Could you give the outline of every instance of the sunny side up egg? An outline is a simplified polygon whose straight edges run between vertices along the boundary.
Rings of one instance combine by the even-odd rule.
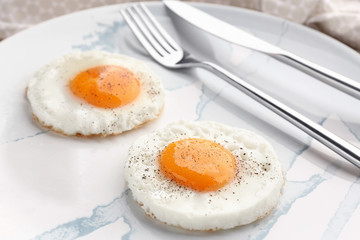
[[[129,150],[129,157],[125,164],[124,175],[134,199],[148,215],[164,223],[190,230],[214,230],[227,229],[251,223],[265,216],[275,208],[279,201],[284,183],[283,171],[276,155],[272,147],[263,137],[246,130],[231,127],[215,122],[202,122],[180,121],[169,125],[163,129],[158,130],[137,140]]]
[[[90,136],[98,135],[103,136],[119,134],[156,118],[162,111],[165,99],[165,92],[159,77],[152,72],[144,63],[139,60],[123,55],[101,51],[89,51],[87,52],[76,52],[68,54],[47,64],[36,72],[34,76],[29,82],[27,88],[27,97],[30,103],[34,119],[44,127],[65,135]]]

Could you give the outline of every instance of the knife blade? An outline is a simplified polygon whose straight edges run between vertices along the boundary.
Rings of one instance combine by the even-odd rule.
[[[200,29],[229,42],[266,54],[280,61],[306,73],[360,100],[360,83],[342,75],[310,61],[269,43],[246,32],[226,22],[216,18],[190,5],[180,1],[168,0],[162,0],[166,7],[178,16]]]

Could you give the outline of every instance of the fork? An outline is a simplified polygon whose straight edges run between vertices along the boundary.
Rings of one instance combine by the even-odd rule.
[[[163,66],[171,69],[175,69],[199,67],[210,71],[255,100],[296,126],[321,143],[338,154],[351,163],[360,168],[360,150],[351,144],[304,116],[253,86],[216,64],[211,62],[199,60],[187,52],[170,37],[168,33],[164,30],[144,4],[140,3],[128,7],[121,10],[122,15],[130,28],[134,34],[153,59]]]

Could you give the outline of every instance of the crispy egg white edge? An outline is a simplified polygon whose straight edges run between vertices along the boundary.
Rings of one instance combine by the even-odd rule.
[[[49,127],[56,131],[62,132],[67,135],[74,135],[78,134],[87,135],[105,135],[118,134],[124,131],[130,130],[141,124],[154,119],[161,113],[165,99],[165,92],[160,79],[152,70],[141,61],[124,55],[100,51],[89,51],[87,52],[73,52],[51,62],[39,69],[28,83],[27,94],[33,113],[43,126]],[[75,77],[78,73],[92,67],[108,64],[122,66],[133,72],[141,84],[141,88],[139,96],[131,103],[119,108],[107,109],[96,107],[73,95],[69,87],[69,81]]]
[[[139,203],[146,213],[162,222],[191,230],[209,230],[228,229],[233,227],[250,223],[268,214],[278,203],[284,183],[283,172],[277,157],[271,145],[261,136],[243,129],[229,127],[215,122],[191,122],[182,121],[168,125],[166,128],[154,132],[139,139],[129,148],[129,157],[125,164],[124,175],[134,199]],[[199,192],[180,186],[164,177],[159,171],[158,158],[160,152],[170,143],[185,138],[201,138],[211,140],[223,146],[235,156],[237,165],[242,167],[233,182],[218,190],[211,192]]]

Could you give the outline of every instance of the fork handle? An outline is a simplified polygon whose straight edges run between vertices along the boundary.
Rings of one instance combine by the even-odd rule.
[[[213,63],[204,61],[199,63],[198,66],[211,71],[221,78],[225,80],[230,84],[243,92],[282,117],[305,132],[309,135],[323,144],[344,158],[351,163],[360,168],[360,149],[322,127],[322,126],[316,123],[275,99],[251,85],[223,68]]]
[[[336,88],[360,100],[360,83],[353,80],[330,70],[298,56],[286,51],[282,51],[282,53],[278,54],[272,54],[271,56],[276,59],[284,63],[294,67]]]

